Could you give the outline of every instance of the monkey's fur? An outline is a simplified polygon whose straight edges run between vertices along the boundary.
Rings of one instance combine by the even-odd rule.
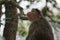
[[[35,14],[37,14],[38,16],[37,18],[35,17],[35,19],[34,20],[32,19],[33,20],[29,28],[28,36],[27,37],[26,40],[54,40],[53,32],[52,32],[52,29],[49,23],[48,22],[44,17],[42,17],[42,15],[36,9],[32,9],[32,11],[30,12],[30,14],[29,13],[27,14],[28,18],[30,18],[29,20],[31,21],[30,19],[32,18],[34,15],[33,15],[34,11],[33,10],[35,10],[36,11]],[[32,15],[33,15],[31,18],[29,17],[29,15],[31,16]],[[39,14],[40,14],[40,17],[39,17]],[[39,14],[36,13],[39,13]],[[30,14],[32,14],[30,15]]]

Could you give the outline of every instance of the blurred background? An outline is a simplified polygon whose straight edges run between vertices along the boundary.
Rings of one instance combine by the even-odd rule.
[[[17,24],[18,26],[16,26],[17,28],[16,28],[17,29],[17,32],[16,32],[16,40],[26,40],[26,37],[28,35],[29,26],[32,23],[28,20],[26,14],[29,12],[34,8],[38,9],[38,10],[42,11],[43,14],[44,14],[45,18],[48,20],[49,23],[49,22],[52,28],[54,34],[54,38],[55,40],[60,40],[60,0],[16,0],[16,3],[15,3],[17,5],[18,4],[18,6],[17,6],[17,14],[18,16],[17,16],[18,20],[17,21],[19,22]],[[11,17],[12,18],[11,15],[14,16],[15,14],[11,14],[9,15],[9,13],[6,10],[7,10],[4,2],[3,4],[1,3],[0,4],[2,4],[2,5],[0,5],[2,7],[0,8],[1,10],[0,10],[0,40],[5,40],[5,38],[3,36],[4,35],[4,31],[5,29],[4,29],[6,26],[5,25],[7,24],[7,26],[9,25],[7,24],[8,21],[6,21],[8,19],[10,20],[10,18],[9,17]],[[2,0],[0,2],[2,2],[2,1],[5,2]],[[23,8],[23,10],[20,9]],[[2,11],[2,14],[1,14],[1,11]],[[10,6],[7,4],[8,6]],[[24,12],[23,14],[22,12]],[[10,34],[11,36],[12,34]],[[12,0],[15,1],[15,0]],[[13,28],[11,27],[12,25],[10,27]],[[14,5],[14,6],[16,6]],[[20,7],[22,7],[20,8]],[[9,1],[9,0],[8,1]],[[14,10],[14,9],[13,9]],[[6,12],[7,12],[7,13]],[[13,13],[13,12],[12,12]],[[7,14],[8,13],[8,14]],[[8,16],[7,15],[8,15]],[[10,21],[11,22],[11,21]],[[8,27],[9,28],[9,27]],[[13,30],[13,29],[12,29]],[[8,33],[9,34],[9,33]]]

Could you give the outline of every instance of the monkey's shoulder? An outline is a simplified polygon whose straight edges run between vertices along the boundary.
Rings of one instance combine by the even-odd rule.
[[[35,21],[31,23],[30,27],[31,29],[35,28],[39,27],[37,28],[42,28],[51,29],[51,27],[49,23],[45,18],[41,18],[41,19]]]
[[[36,20],[31,23],[31,25],[36,25],[43,24],[41,25],[45,24],[49,24],[49,23],[45,18],[41,18],[37,20]]]

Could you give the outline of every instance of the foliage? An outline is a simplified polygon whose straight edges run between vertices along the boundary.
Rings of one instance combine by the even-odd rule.
[[[27,21],[27,26],[28,26],[32,23],[30,21]]]
[[[42,10],[43,15],[46,16],[48,11],[50,10],[45,6]]]
[[[26,0],[32,2],[37,1],[38,2],[42,0]]]
[[[34,2],[36,0],[28,0],[26,1]]]
[[[17,32],[18,30],[19,34],[19,35],[24,36],[28,35],[27,34],[27,29],[26,30],[25,25],[28,25],[27,26],[27,27],[31,24],[30,23],[28,20],[27,23],[28,24],[24,24],[24,21],[22,20],[20,20],[18,28]]]
[[[23,36],[25,36],[27,34],[27,30],[25,29],[21,32],[19,33]]]
[[[60,18],[60,14],[59,12],[56,16],[59,20]]]

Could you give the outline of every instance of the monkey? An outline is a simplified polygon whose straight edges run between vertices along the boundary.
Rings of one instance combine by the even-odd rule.
[[[29,11],[27,14],[29,20],[31,21],[31,25],[30,25],[28,34],[26,38],[26,40],[54,40],[54,37],[51,26],[50,25],[43,15],[43,14],[40,10],[36,9],[32,9],[30,13]]]

